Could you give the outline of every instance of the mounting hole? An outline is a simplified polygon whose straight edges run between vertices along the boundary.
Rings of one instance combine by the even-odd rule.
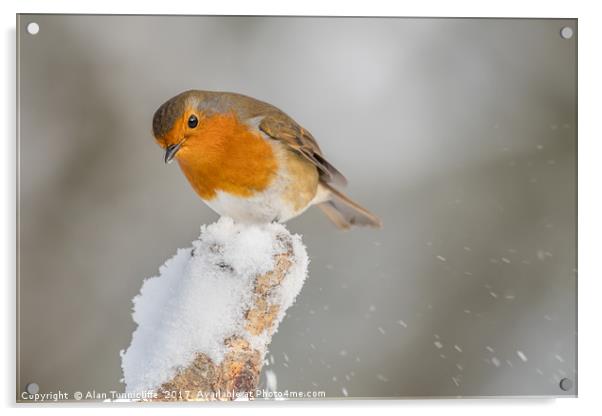
[[[26,386],[26,391],[30,394],[37,394],[39,391],[39,385],[36,383],[28,383]]]
[[[572,28],[568,26],[564,26],[560,31],[560,35],[563,39],[567,39],[567,40],[572,38],[574,33]]]
[[[39,33],[40,28],[38,23],[34,22],[30,22],[27,26],[27,32],[32,35],[37,35],[35,34]]]
[[[573,387],[573,383],[571,379],[567,378],[564,378],[560,380],[559,387],[564,391],[568,391],[572,389]]]

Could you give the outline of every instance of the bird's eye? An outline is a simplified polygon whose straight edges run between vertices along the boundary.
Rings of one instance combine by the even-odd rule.
[[[198,124],[198,119],[195,115],[191,115],[188,120],[188,127],[191,128],[196,128]]]

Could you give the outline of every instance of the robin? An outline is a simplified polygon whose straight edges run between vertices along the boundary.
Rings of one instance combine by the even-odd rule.
[[[159,107],[153,118],[153,131],[156,141],[165,151],[165,163],[177,160],[182,171],[200,198],[216,212],[240,222],[253,223],[284,222],[301,214],[311,205],[317,205],[338,228],[346,229],[353,225],[381,227],[381,220],[334,187],[347,185],[345,177],[325,159],[314,137],[285,113],[274,106],[244,95],[234,93],[191,90],[175,96]]]

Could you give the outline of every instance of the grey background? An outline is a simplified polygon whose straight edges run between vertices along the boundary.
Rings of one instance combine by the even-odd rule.
[[[20,140],[20,265],[18,393],[30,382],[39,383],[41,391],[122,391],[119,350],[128,347],[132,331],[131,302],[145,277],[155,275],[159,266],[198,235],[200,225],[218,217],[196,197],[176,165],[166,166],[151,134],[151,117],[158,106],[173,95],[190,88],[233,91],[251,95],[280,107],[313,133],[330,161],[350,179],[349,194],[383,217],[384,229],[337,232],[315,207],[287,225],[303,236],[311,258],[310,277],[272,342],[267,369],[277,374],[278,390],[324,390],[328,396],[373,397],[511,395],[574,395],[557,387],[561,378],[576,380],[576,39],[563,40],[558,33],[565,24],[576,29],[576,20],[204,17],[23,15],[19,18]],[[31,37],[24,28],[31,20],[40,23],[40,33]]]

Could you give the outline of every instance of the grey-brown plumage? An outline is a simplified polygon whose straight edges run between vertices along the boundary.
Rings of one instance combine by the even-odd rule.
[[[364,225],[380,227],[381,223],[378,218],[333,187],[333,185],[345,186],[347,181],[341,172],[326,160],[313,135],[285,113],[271,104],[237,93],[190,90],[173,97],[158,108],[153,117],[153,132],[156,138],[168,144],[163,138],[173,130],[174,124],[180,120],[187,109],[193,108],[209,120],[213,115],[234,114],[237,120],[246,125],[252,130],[260,131],[267,137],[278,142],[291,152],[301,157],[317,170],[318,178],[317,188],[311,192],[326,194],[328,198],[312,201],[340,228],[348,228],[352,225]]]

